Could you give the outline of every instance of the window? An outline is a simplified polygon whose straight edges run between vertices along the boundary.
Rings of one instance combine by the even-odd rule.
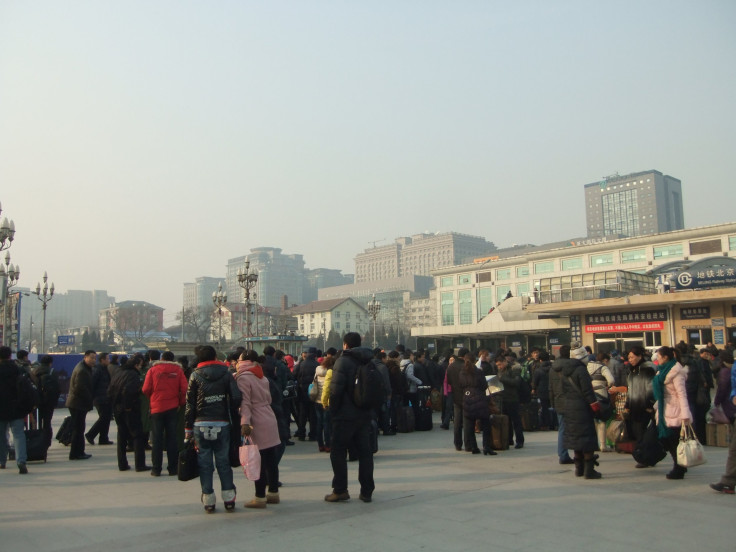
[[[452,275],[447,277],[442,277],[440,280],[440,285],[441,287],[445,287],[452,286],[454,282],[453,283],[453,279]]]
[[[502,285],[504,286],[498,286],[496,287],[496,291],[497,303],[501,303],[505,299],[507,295],[510,291],[511,290],[511,286],[507,285]]]
[[[336,318],[340,318],[341,313],[339,312],[341,311],[335,311],[334,313],[334,317]]]
[[[351,313],[350,312],[346,312],[345,315],[345,319],[348,320],[350,319],[351,315]]]
[[[442,325],[454,325],[454,307],[453,292],[441,292],[441,313]]]
[[[653,251],[653,255],[654,259],[659,259],[665,257],[682,257],[682,244],[676,244],[674,245],[668,245],[664,246],[654,247]]]
[[[491,282],[492,280],[492,274],[489,270],[488,272],[484,272],[476,274],[476,281],[477,283],[486,282]]]
[[[736,250],[736,236],[729,236],[729,250],[733,251]]]
[[[335,322],[334,324],[334,328],[335,330],[339,330],[340,328],[340,322]]]
[[[458,277],[458,283],[461,284],[467,284],[471,283],[471,279],[470,274],[460,274]]]
[[[582,257],[576,257],[574,258],[562,259],[561,264],[561,270],[563,271],[579,269],[583,268],[583,262]]]
[[[554,272],[554,261],[548,261],[542,262],[534,263],[534,273],[537,274],[545,273]]]
[[[637,250],[621,251],[621,263],[626,263],[641,262],[646,261],[646,249],[635,249]]]
[[[517,267],[516,268],[516,278],[525,277],[529,275],[529,267],[527,266],[519,266]]]
[[[499,280],[503,280],[510,279],[511,277],[511,269],[509,268],[507,269],[500,269],[496,270],[496,279]]]
[[[613,253],[605,253],[607,254],[590,255],[590,267],[596,267],[605,265],[609,265],[613,264]]]
[[[345,327],[346,331],[350,331],[351,330],[351,326],[350,322],[346,322]]]
[[[517,296],[524,296],[529,295],[530,289],[530,285],[527,281],[527,283],[521,283],[517,285]]]
[[[490,310],[494,305],[492,291],[492,287],[485,287],[477,290],[478,320],[480,320],[487,315]]]
[[[471,290],[464,290],[458,292],[459,316],[459,324],[472,324],[472,301]]]

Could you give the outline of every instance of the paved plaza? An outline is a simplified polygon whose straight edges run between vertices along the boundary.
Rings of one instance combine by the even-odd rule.
[[[327,504],[322,497],[330,492],[331,472],[328,454],[317,452],[316,443],[300,442],[288,448],[281,465],[281,503],[260,511],[242,508],[253,495],[253,486],[237,468],[238,506],[234,513],[225,513],[218,490],[218,511],[210,516],[202,510],[198,480],[183,483],[172,477],[153,478],[148,473],[118,472],[114,446],[87,446],[93,458],[86,461],[67,461],[68,449],[54,441],[46,464],[30,463],[28,476],[20,476],[12,460],[0,475],[0,550],[15,551],[228,551],[243,550],[302,551],[426,551],[449,552],[457,550],[530,551],[621,550],[734,552],[736,545],[733,529],[736,518],[736,496],[720,495],[708,489],[708,483],[718,481],[726,460],[727,448],[706,447],[708,464],[690,470],[683,481],[667,481],[663,475],[670,469],[669,460],[652,469],[636,470],[630,456],[613,453],[601,454],[602,481],[587,481],[573,476],[570,466],[560,466],[556,459],[556,432],[528,432],[524,449],[504,451],[493,457],[454,451],[451,431],[440,430],[436,414],[434,430],[380,438],[380,451],[375,457],[376,490],[371,504],[358,501],[357,464],[349,463],[352,500],[346,503]],[[58,425],[67,411],[58,410],[54,422]]]

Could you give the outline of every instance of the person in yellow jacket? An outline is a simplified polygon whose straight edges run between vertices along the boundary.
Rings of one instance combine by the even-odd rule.
[[[331,421],[329,411],[330,384],[333,372],[332,367],[336,360],[334,356],[328,356],[323,359],[321,364],[316,370],[315,382],[320,386],[320,391],[315,404],[317,412],[317,439],[320,452],[330,452],[331,428]]]

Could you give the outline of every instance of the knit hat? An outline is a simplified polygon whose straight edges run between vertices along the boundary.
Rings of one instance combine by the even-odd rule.
[[[570,358],[578,359],[581,360],[587,357],[589,354],[585,348],[578,342],[575,342],[571,344]]]

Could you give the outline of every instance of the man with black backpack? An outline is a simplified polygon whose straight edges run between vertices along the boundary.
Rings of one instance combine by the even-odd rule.
[[[33,367],[32,372],[32,376],[39,393],[39,402],[38,406],[39,414],[38,427],[43,430],[46,437],[46,444],[47,448],[52,444],[53,434],[51,423],[54,411],[58,405],[58,400],[61,394],[58,374],[54,373],[52,365],[54,358],[50,355],[43,355],[38,366]]]
[[[359,464],[360,500],[371,503],[373,491],[375,487],[373,475],[373,455],[370,442],[372,411],[383,400],[384,392],[381,382],[381,376],[372,360],[373,352],[369,349],[361,346],[361,336],[354,332],[349,332],[343,338],[343,352],[333,367],[333,375],[330,385],[330,397],[329,406],[333,424],[332,441],[330,456],[333,472],[332,493],[325,496],[326,502],[339,502],[349,500],[348,486],[347,449],[352,446],[356,452]]]

